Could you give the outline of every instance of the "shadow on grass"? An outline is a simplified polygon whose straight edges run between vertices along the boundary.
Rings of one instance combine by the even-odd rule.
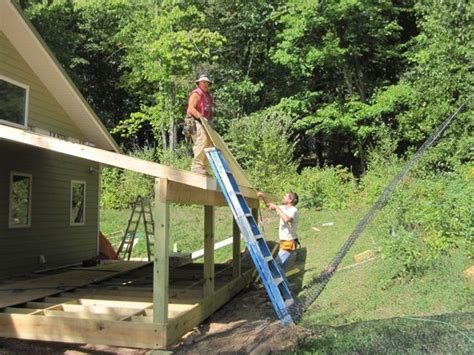
[[[377,320],[360,322],[337,327],[325,326],[310,326],[314,335],[310,338],[300,339],[298,345],[298,353],[350,353],[386,353],[391,354],[408,353],[463,354],[474,353],[474,313],[458,313],[426,317],[408,316]]]

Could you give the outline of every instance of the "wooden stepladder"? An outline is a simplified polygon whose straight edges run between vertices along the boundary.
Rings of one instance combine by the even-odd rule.
[[[154,238],[154,222],[151,204],[149,200],[138,195],[132,206],[132,211],[128,220],[127,227],[117,253],[119,257],[124,260],[130,260],[131,255],[136,239],[138,242],[137,234],[140,222],[143,220],[147,252],[148,261],[151,261]]]
[[[283,271],[273,257],[271,252],[245,199],[225,159],[220,151],[215,148],[207,148],[205,151],[211,167],[221,190],[224,195],[226,200],[232,211],[234,218],[238,225],[255,266],[259,274],[276,313],[281,323],[285,325],[293,323],[289,308],[294,302],[290,288],[286,280],[283,276]]]

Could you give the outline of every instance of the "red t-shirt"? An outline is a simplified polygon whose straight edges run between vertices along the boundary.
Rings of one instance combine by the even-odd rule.
[[[213,104],[212,96],[207,92],[205,92],[200,88],[199,87],[192,91],[191,95],[195,93],[199,95],[200,99],[197,104],[195,108],[200,114],[209,120],[213,119],[212,118],[212,102]],[[191,116],[192,116],[188,109],[187,114]]]

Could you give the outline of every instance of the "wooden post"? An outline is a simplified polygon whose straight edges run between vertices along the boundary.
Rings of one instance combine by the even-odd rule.
[[[204,206],[204,276],[203,274],[204,280],[203,291],[204,299],[214,294],[214,206]]]
[[[239,227],[234,218],[233,219],[233,263],[232,261],[233,276],[234,278],[242,276],[241,275],[241,247],[240,240],[241,235]]]
[[[168,180],[164,178],[160,179],[155,179],[155,211],[154,216],[155,222],[154,245],[154,253],[153,257],[154,263],[153,290],[153,305],[154,309],[153,316],[153,322],[162,325],[166,325],[168,320],[168,299],[169,277],[169,205],[166,201],[167,186]]]
[[[259,209],[257,208],[252,208],[251,211],[254,218],[258,226],[259,218]]]

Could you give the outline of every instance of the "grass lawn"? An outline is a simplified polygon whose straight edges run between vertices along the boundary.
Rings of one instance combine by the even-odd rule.
[[[334,276],[320,296],[305,313],[300,324],[312,330],[314,336],[301,341],[299,351],[314,353],[369,353],[373,352],[404,353],[470,353],[474,352],[474,281],[461,278],[461,272],[473,262],[460,253],[447,256],[426,274],[413,280],[393,281],[393,265],[382,257],[382,242],[388,232],[382,228],[382,222],[376,218],[358,240],[340,265],[340,269]],[[299,233],[301,242],[306,249],[305,272],[302,276],[303,286],[324,269],[367,209],[352,209],[341,211],[323,211],[301,210]],[[203,248],[203,207],[172,205],[171,210],[171,249],[176,242],[179,251],[190,252]],[[102,231],[107,235],[126,228],[129,211],[101,211]],[[231,236],[232,226],[231,211],[227,208],[216,208],[216,242]],[[267,240],[277,240],[278,218],[268,211],[263,211],[263,229]],[[376,259],[352,268],[344,268],[354,263],[353,256],[369,249],[374,251]],[[216,261],[220,262],[231,258],[231,245],[216,252]],[[134,255],[145,255],[145,245],[142,237]]]

